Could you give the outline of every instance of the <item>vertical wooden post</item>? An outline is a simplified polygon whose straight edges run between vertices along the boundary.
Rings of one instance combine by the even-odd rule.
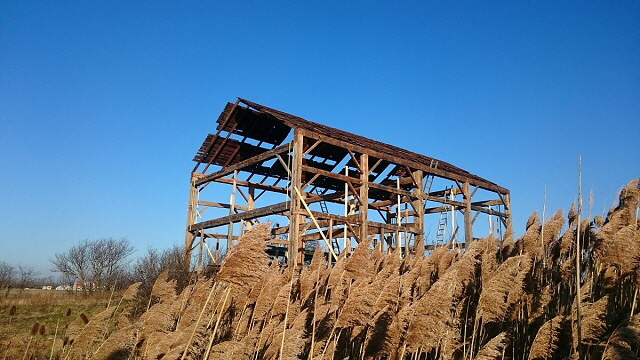
[[[237,178],[237,170],[233,172],[233,177],[232,192],[230,198],[230,202],[229,215],[233,215],[235,212],[235,200],[237,184],[236,182]],[[231,221],[228,226],[227,241],[227,255],[233,246],[233,229],[234,225]]]
[[[502,196],[503,201],[505,209],[505,213],[507,214],[507,218],[505,220],[506,225],[505,234],[508,234],[509,236],[513,236],[512,221],[512,217],[510,201],[510,193],[507,193]]]
[[[216,244],[214,252],[214,260],[216,264],[219,262],[220,258],[220,239],[216,237]]]
[[[199,247],[198,254],[198,262],[197,267],[196,269],[197,273],[202,274],[203,270],[203,260],[204,254],[205,238],[204,229],[200,229],[199,234],[200,232],[200,240],[198,243],[198,249]]]
[[[418,171],[413,172],[413,177],[416,182],[416,187],[414,192],[418,199],[414,201],[414,207],[416,211],[414,215],[414,225],[417,229],[418,232],[415,236],[414,245],[415,253],[421,256],[424,256],[424,208],[423,197],[424,193],[423,186],[423,172],[420,170],[416,170]]]
[[[394,230],[393,232],[390,232],[389,241],[387,244],[387,248],[388,252],[390,252],[394,251],[397,246],[397,231]],[[386,223],[388,224],[392,224],[392,223],[394,216],[391,209],[392,209],[390,205],[390,210],[386,212]]]
[[[328,230],[329,240],[329,246],[332,247],[333,245],[333,219],[329,219],[329,226]],[[332,258],[331,253],[331,249],[328,249],[328,255],[329,253],[328,260],[329,266],[331,266]]]
[[[248,190],[247,209],[247,210],[251,210],[254,209],[255,188],[256,187],[250,186],[249,186]],[[251,220],[249,221],[248,221],[246,226],[248,231],[252,228],[252,224]]]
[[[359,236],[361,242],[365,241],[368,237],[368,201],[369,197],[368,193],[369,187],[369,169],[368,154],[360,154],[360,162],[361,172],[360,176],[361,184],[359,197],[361,201],[359,212],[359,218],[361,223]]]
[[[191,174],[190,184],[189,199],[187,212],[186,227],[185,238],[184,251],[184,255],[187,268],[191,267],[190,266],[191,256],[191,251],[196,237],[195,232],[191,232],[189,229],[195,222],[196,201],[198,189],[196,187],[194,183],[194,173]]]
[[[345,219],[349,214],[349,189],[348,184],[345,180],[344,188],[345,186],[344,195],[344,213]],[[343,248],[346,253],[350,253],[350,239],[348,235],[348,229],[346,221],[343,227],[344,235],[344,244]],[[345,176],[349,176],[349,170],[348,166],[345,166]]]
[[[291,180],[290,187],[291,201],[289,221],[289,233],[288,262],[289,266],[295,267],[303,263],[303,252],[300,251],[301,245],[300,231],[304,218],[301,214],[301,203],[298,193],[300,189],[302,174],[303,144],[303,134],[299,129],[295,129],[294,133],[293,148],[293,159],[291,163]],[[298,187],[298,192],[294,190]]]
[[[468,247],[473,240],[472,220],[471,213],[471,195],[469,182],[465,182],[463,185],[463,194],[465,207],[464,210],[464,220],[465,242],[465,246]]]
[[[399,193],[395,196],[397,197],[396,214],[396,234],[395,232],[397,247],[399,247],[399,254],[401,258],[403,254],[402,251],[402,242],[400,237],[401,233],[400,228],[402,220],[401,215],[401,197]],[[398,176],[396,180],[396,185],[397,189],[400,189],[400,177]],[[405,241],[406,243],[406,238]]]

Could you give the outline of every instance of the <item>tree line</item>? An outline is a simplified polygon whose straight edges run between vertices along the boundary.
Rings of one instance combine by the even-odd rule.
[[[176,245],[168,249],[160,250],[151,247],[147,248],[145,253],[134,259],[135,247],[125,238],[102,238],[93,240],[89,239],[83,240],[64,251],[54,254],[50,261],[52,267],[51,271],[59,276],[57,281],[51,276],[43,276],[31,267],[20,265],[15,266],[0,260],[0,288],[8,292],[12,289],[20,289],[50,285],[70,285],[77,283],[83,291],[107,291],[126,287],[135,282],[142,282],[141,286],[150,290],[158,275],[164,271],[168,271],[171,278],[177,280],[179,284],[187,284],[189,279],[190,270],[185,260],[183,248]]]

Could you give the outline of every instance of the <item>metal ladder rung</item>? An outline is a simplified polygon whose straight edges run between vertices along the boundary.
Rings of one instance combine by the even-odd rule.
[[[326,202],[327,201],[321,201],[319,202],[321,209],[321,211],[326,214],[328,214],[328,208]],[[317,187],[315,193],[321,196],[322,196],[321,192]]]
[[[424,189],[425,187],[425,193],[429,194],[431,191],[431,189],[435,176],[430,174],[426,178],[425,184]]]
[[[446,229],[448,218],[448,211],[444,211],[440,213],[440,215],[436,237],[436,244],[442,244],[444,241],[444,237],[446,233]],[[445,199],[447,195],[447,189],[445,189]]]

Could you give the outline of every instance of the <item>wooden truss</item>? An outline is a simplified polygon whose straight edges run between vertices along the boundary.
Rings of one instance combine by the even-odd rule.
[[[185,242],[186,256],[191,259],[193,250],[199,249],[199,263],[205,255],[218,260],[221,245],[228,250],[242,233],[256,222],[275,216],[283,217],[285,225],[273,226],[271,245],[276,255],[284,255],[290,266],[301,266],[310,242],[319,243],[331,259],[341,252],[350,251],[368,237],[385,252],[399,248],[401,256],[410,253],[423,253],[439,245],[463,246],[473,240],[473,228],[480,213],[496,220],[497,228],[512,231],[509,190],[445,162],[309,121],[242,99],[227,105],[218,119],[217,133],[208,135],[194,159],[197,164],[192,170]],[[210,184],[224,184],[231,189],[227,194],[216,190],[212,196],[230,199],[229,203],[201,200],[200,196]],[[425,219],[433,213],[438,219],[437,234],[425,234]],[[462,227],[442,222],[443,214],[454,218],[459,212],[463,216]],[[206,219],[203,214],[209,208],[228,209],[228,214]],[[451,225],[448,239],[441,233]],[[483,192],[484,200],[477,200],[477,191]],[[261,206],[256,205],[263,196],[267,202]],[[216,241],[213,249],[206,242]],[[436,184],[442,188],[431,189]]]

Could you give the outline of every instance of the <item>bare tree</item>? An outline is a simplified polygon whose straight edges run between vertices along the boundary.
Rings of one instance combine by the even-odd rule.
[[[160,273],[167,270],[169,271],[169,277],[176,280],[179,290],[188,284],[190,273],[185,260],[184,253],[181,247],[175,246],[171,248],[162,251],[149,247],[145,255],[137,259],[133,267],[131,277],[131,282],[142,282],[142,286],[144,290],[150,292],[152,287]]]
[[[105,239],[90,240],[86,239],[75,245],[65,252],[55,254],[54,258],[49,261],[56,267],[53,271],[60,272],[67,276],[72,277],[81,281],[87,285],[95,285],[99,287],[103,287],[108,284],[114,284],[119,276],[122,276],[125,270],[126,261],[127,257],[133,253],[134,249],[127,239],[123,239],[103,238]]]
[[[36,277],[39,273],[34,270],[33,267],[18,265],[18,275],[16,279],[16,287],[23,289],[31,287],[35,284]]]
[[[13,284],[14,280],[15,272],[15,268],[9,264],[5,262],[0,262],[0,288],[5,288],[8,290],[9,287]]]
[[[106,284],[113,284],[117,281],[118,277],[122,276],[125,271],[125,259],[135,251],[127,239],[115,239],[109,238],[96,240],[92,244],[90,251],[90,261],[93,277],[93,281],[101,285]]]
[[[50,261],[55,267],[54,271],[60,272],[65,276],[76,279],[84,283],[89,281],[90,272],[89,255],[90,241],[86,239],[73,246],[65,252],[60,253],[56,253]]]

